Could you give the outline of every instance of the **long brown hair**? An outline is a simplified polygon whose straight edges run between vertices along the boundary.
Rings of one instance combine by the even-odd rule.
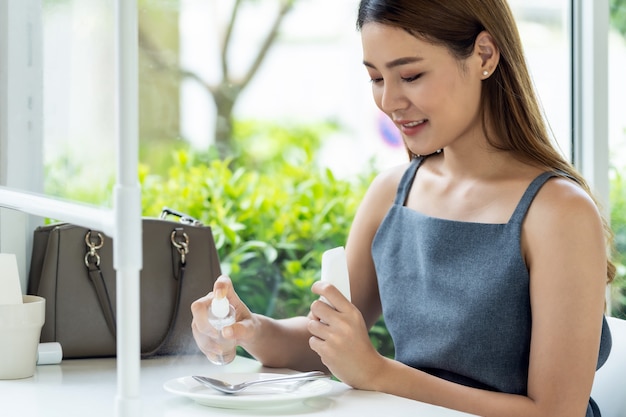
[[[483,31],[487,31],[493,38],[500,51],[500,59],[497,67],[491,76],[483,82],[481,101],[482,122],[485,133],[492,132],[495,137],[486,136],[490,145],[498,149],[511,152],[516,158],[546,169],[556,171],[576,181],[591,197],[599,205],[582,175],[564,158],[551,141],[527,67],[521,40],[515,20],[506,0],[449,0],[443,1],[421,0],[361,0],[356,24],[359,31],[369,21],[401,28],[414,36],[445,47],[461,62],[472,54],[477,36]],[[603,221],[608,248],[607,281],[612,282],[616,269],[611,260],[613,244],[613,234],[604,216]]]

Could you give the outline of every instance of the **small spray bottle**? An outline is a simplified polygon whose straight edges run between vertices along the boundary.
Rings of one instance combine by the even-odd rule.
[[[229,304],[228,300],[225,296],[221,298],[214,298],[208,312],[208,316],[209,322],[219,333],[218,343],[222,349],[220,353],[211,354],[208,358],[212,363],[219,365],[225,365],[233,361],[236,355],[236,341],[231,339],[225,339],[222,335],[222,329],[227,326],[232,325],[235,321],[235,310],[233,306]]]

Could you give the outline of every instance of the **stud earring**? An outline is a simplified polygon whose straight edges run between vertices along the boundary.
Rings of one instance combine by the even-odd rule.
[[[489,75],[489,72],[486,70],[482,72],[483,76],[485,76]]]

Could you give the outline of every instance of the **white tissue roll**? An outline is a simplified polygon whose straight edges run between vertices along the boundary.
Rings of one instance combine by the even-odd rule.
[[[351,302],[350,285],[349,276],[344,247],[337,247],[326,251],[322,254],[321,273],[321,280],[332,284]],[[331,304],[322,296],[321,300],[329,304]]]
[[[63,355],[62,349],[61,345],[57,342],[48,342],[46,343],[39,343],[38,350],[37,365],[44,365],[57,364],[61,363]]]

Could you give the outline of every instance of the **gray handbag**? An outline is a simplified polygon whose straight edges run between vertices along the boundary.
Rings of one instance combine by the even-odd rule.
[[[38,227],[34,232],[33,248],[29,274],[28,293],[46,298],[46,315],[40,342],[60,342],[65,358],[109,357],[116,355],[116,275],[113,265],[113,240],[103,233],[67,223]],[[221,273],[218,255],[211,229],[189,217],[165,208],[163,213],[179,215],[181,221],[150,218],[142,218],[143,266],[140,275],[140,317],[142,357],[173,354],[198,353],[191,331],[191,303],[211,291],[214,282]]]

